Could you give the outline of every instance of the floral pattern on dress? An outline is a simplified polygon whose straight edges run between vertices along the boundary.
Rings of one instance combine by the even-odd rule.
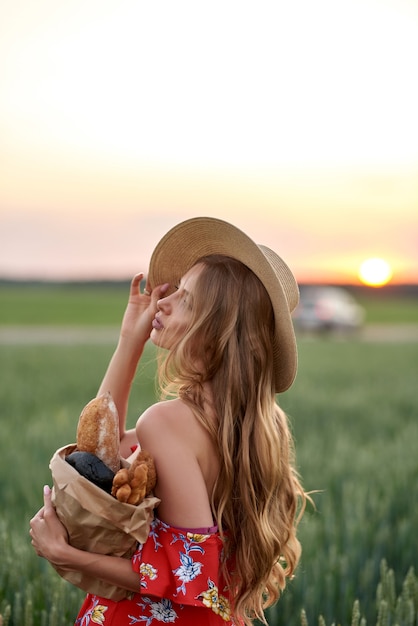
[[[184,595],[186,595],[186,584],[194,580],[201,572],[202,567],[202,563],[194,561],[188,554],[184,553],[180,553],[180,560],[181,564],[178,568],[174,570],[174,574],[178,577],[182,584],[176,588],[177,595],[180,591]]]
[[[203,565],[200,561],[195,561],[190,555],[191,552],[197,552],[203,555],[206,553],[201,545],[195,545],[203,542],[203,536],[190,533],[183,534],[181,532],[178,536],[174,535],[171,545],[175,544],[178,541],[182,541],[184,552],[179,553],[180,566],[172,571],[181,582],[181,583],[176,590],[176,594],[181,593],[186,596],[186,584],[192,581],[200,575]]]
[[[92,626],[96,624],[103,626],[160,626],[164,624],[174,624],[174,626],[203,626],[207,624],[223,626],[239,626],[241,621],[235,621],[232,615],[228,590],[221,575],[219,566],[223,551],[223,543],[218,532],[207,534],[177,529],[156,519],[152,523],[148,539],[144,544],[140,544],[131,559],[132,568],[139,576],[138,592],[123,601],[115,602],[88,594],[75,626]]]
[[[142,602],[138,602],[138,605],[141,609],[141,616],[137,617],[129,615],[129,617],[132,621],[129,623],[133,625],[135,624],[142,623],[146,626],[149,626],[156,620],[163,623],[174,623],[177,619],[178,616],[176,612],[173,608],[172,602],[168,599],[163,599],[156,602],[151,600],[150,598],[144,597]],[[146,614],[148,608],[148,617]]]
[[[86,626],[90,624],[98,624],[101,626],[105,623],[105,612],[107,611],[108,607],[99,603],[99,599],[94,597],[92,605],[88,611],[80,618],[76,619],[75,626]]]
[[[198,598],[202,600],[203,604],[209,608],[217,614],[221,616],[224,621],[227,621],[231,619],[231,615],[230,604],[228,600],[225,596],[220,595],[217,587],[209,578],[208,582],[208,586],[207,590],[203,592]]]
[[[141,583],[141,588],[147,589],[147,579],[152,580],[153,580],[157,577],[158,573],[155,567],[148,563],[141,563],[140,565]]]

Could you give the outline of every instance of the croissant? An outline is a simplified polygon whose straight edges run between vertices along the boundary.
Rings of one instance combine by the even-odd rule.
[[[140,504],[146,496],[150,494],[156,483],[156,474],[154,462],[151,456],[145,451],[141,451],[133,462],[129,468],[122,468],[115,474],[111,494],[120,501],[135,505]]]

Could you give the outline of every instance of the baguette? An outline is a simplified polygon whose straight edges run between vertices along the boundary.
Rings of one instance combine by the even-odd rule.
[[[96,456],[110,469],[115,473],[120,469],[120,444],[119,421],[117,409],[110,392],[97,397],[90,401],[84,408],[80,415],[77,430],[77,450],[83,452],[87,452]]]

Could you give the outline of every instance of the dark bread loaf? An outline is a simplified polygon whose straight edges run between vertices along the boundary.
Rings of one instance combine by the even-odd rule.
[[[65,457],[65,460],[81,475],[102,489],[110,494],[111,493],[114,476],[114,472],[95,455],[88,452],[75,451]]]

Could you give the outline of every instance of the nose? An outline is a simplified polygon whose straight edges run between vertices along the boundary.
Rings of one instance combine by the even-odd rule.
[[[162,311],[166,312],[169,310],[170,306],[170,296],[167,296],[162,298],[157,301],[157,306],[158,310],[162,310]]]

